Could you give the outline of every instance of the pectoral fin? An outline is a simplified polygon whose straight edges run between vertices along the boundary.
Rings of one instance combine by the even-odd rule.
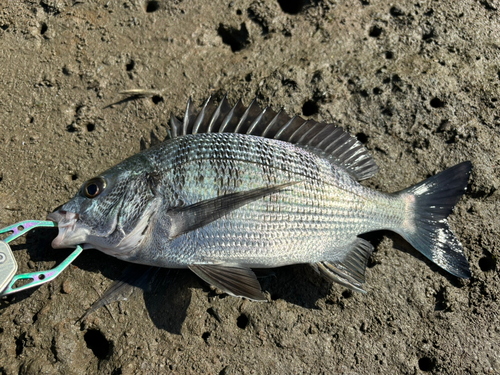
[[[243,206],[249,203],[278,192],[298,182],[288,183],[228,194],[211,199],[206,200],[187,206],[173,209],[168,212],[171,222],[171,227],[169,236],[170,240],[178,236],[202,227]]]
[[[191,270],[202,279],[208,283],[216,287],[233,296],[242,297],[257,301],[267,301],[267,300],[261,290],[261,287],[254,273],[250,268],[237,266],[213,265],[190,265],[189,268]]]

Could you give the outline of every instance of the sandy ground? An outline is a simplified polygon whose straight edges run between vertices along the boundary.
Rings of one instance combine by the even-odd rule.
[[[0,373],[129,374],[141,373],[272,374],[306,373],[319,374],[423,374],[500,374],[499,275],[499,236],[500,16],[499,0],[430,1],[424,0],[387,1],[379,0],[311,1],[225,1],[51,0],[23,1],[7,0],[0,2],[0,220],[3,225],[30,218],[44,219],[46,214],[72,197],[86,180],[166,135],[170,111],[181,117],[189,95],[198,105],[211,93],[220,99],[225,92],[233,103],[240,97],[248,104],[256,96],[260,104],[343,126],[365,143],[380,166],[380,173],[366,183],[382,191],[397,191],[461,161],[472,160],[474,167],[469,190],[451,218],[452,226],[464,245],[473,271],[471,280],[460,280],[438,269],[397,237],[385,232],[366,236],[377,247],[367,270],[367,294],[351,293],[338,285],[329,285],[306,266],[284,267],[262,281],[263,288],[270,296],[270,303],[254,303],[220,294],[186,271],[171,272],[149,289],[97,311],[81,323],[74,323],[122,272],[126,264],[93,250],[86,251],[53,283],[0,300]],[[70,253],[50,248],[54,230],[39,230],[13,244],[21,273],[51,268]],[[120,103],[119,91],[139,88],[157,91],[151,97]]]

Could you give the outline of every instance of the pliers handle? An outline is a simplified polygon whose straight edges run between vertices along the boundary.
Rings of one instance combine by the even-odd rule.
[[[74,251],[60,264],[55,268],[45,271],[41,271],[23,274],[15,275],[17,271],[17,263],[14,257],[11,249],[8,243],[33,229],[37,227],[57,227],[57,223],[50,221],[26,220],[0,229],[0,234],[4,233],[13,232],[8,237],[0,241],[0,296],[6,295],[32,288],[48,282],[55,278],[83,251],[82,247],[78,245]],[[18,280],[32,280],[18,287],[13,287]]]

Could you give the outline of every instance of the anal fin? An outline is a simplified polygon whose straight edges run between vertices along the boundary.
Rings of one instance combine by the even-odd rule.
[[[195,264],[189,266],[189,269],[206,282],[233,296],[244,297],[256,301],[267,301],[266,296],[261,292],[261,287],[253,271],[249,268],[236,265],[205,265]]]
[[[362,287],[362,285],[365,281],[365,273],[367,261],[373,251],[373,246],[367,241],[357,237],[356,239],[345,253],[345,255],[343,259],[332,262],[325,261],[312,264],[311,265],[315,270],[328,280],[339,284],[352,290],[367,293]]]

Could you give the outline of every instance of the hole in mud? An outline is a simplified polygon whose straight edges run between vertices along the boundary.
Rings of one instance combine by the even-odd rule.
[[[376,86],[373,90],[373,92],[375,95],[379,95],[382,94],[383,91],[381,91],[383,90],[377,87]]]
[[[353,295],[352,291],[350,290],[346,290],[342,292],[342,297],[347,299],[348,298],[352,297]]]
[[[433,15],[434,11],[435,10],[431,9],[427,11],[424,13],[424,16],[428,16],[428,17]]]
[[[218,30],[217,29],[218,34],[222,39],[223,43],[231,47],[232,52],[236,52],[241,50],[246,47],[249,43],[249,33],[244,23],[242,22],[239,30],[235,28],[231,27],[224,26],[223,24],[220,24]]]
[[[77,125],[73,123],[69,125],[66,128],[66,129],[69,133],[73,133],[78,131],[80,129],[76,126]]]
[[[430,103],[431,107],[436,108],[441,108],[445,106],[445,102],[440,99],[436,97],[432,99],[431,99]]]
[[[95,130],[95,124],[91,123],[90,123],[86,125],[86,128],[88,132],[91,132]]]
[[[386,116],[391,117],[393,116],[393,112],[391,108],[385,107],[387,108],[384,108],[381,112],[382,114]]]
[[[403,16],[404,14],[404,12],[399,8],[394,6],[394,7],[391,8],[390,11],[391,16],[396,17]]]
[[[237,326],[241,329],[245,329],[247,326],[249,322],[249,321],[248,317],[244,314],[241,314],[237,319]]]
[[[159,2],[154,0],[152,1],[147,1],[146,4],[145,10],[147,13],[151,13],[156,11],[159,10],[160,6]]]
[[[368,141],[368,137],[365,133],[361,132],[360,132],[356,134],[356,138],[363,144],[366,144]]]
[[[394,53],[391,51],[386,51],[385,54],[385,58],[388,59],[393,59],[394,57]]]
[[[132,60],[130,60],[126,65],[126,71],[131,71],[133,70],[135,66],[135,62]]]
[[[88,348],[91,349],[95,356],[100,359],[104,359],[108,357],[111,353],[112,345],[99,330],[92,329],[87,331],[84,335],[84,339]]]
[[[291,90],[296,90],[298,87],[298,85],[296,81],[289,79],[282,79],[282,81],[281,82],[283,86],[288,88]]]
[[[369,36],[374,38],[378,38],[381,34],[383,30],[381,27],[375,25],[375,26],[372,27],[369,32]]]
[[[41,36],[42,35],[46,34],[45,33],[48,29],[48,28],[47,24],[43,23],[42,23],[40,31]]]
[[[3,30],[7,30],[9,27],[9,25],[5,24],[3,25],[1,25],[0,28]]]
[[[435,366],[435,364],[434,360],[428,357],[424,357],[420,359],[419,358],[418,364],[421,371],[428,372],[433,370]]]
[[[302,114],[305,116],[312,116],[318,113],[319,112],[319,108],[318,104],[314,101],[313,100],[309,100],[305,102],[302,107]]]
[[[20,356],[23,352],[24,347],[24,343],[26,335],[25,333],[21,333],[21,335],[15,340],[16,348],[16,357]]]
[[[74,181],[78,179],[78,175],[76,174],[72,174],[71,176],[71,180],[73,180]]]
[[[487,255],[480,259],[478,263],[480,268],[483,272],[487,272],[495,270],[496,266],[496,263],[494,258],[490,255]]]
[[[295,15],[301,12],[306,4],[306,1],[300,0],[278,0],[278,4],[279,4],[283,12],[288,14]]]
[[[245,81],[247,82],[251,82],[252,80],[252,73],[250,73],[245,76]]]
[[[154,95],[152,98],[152,102],[156,105],[159,104],[159,103],[164,101],[163,97],[162,97],[158,95]]]
[[[48,3],[52,3],[48,1],[41,1],[39,2],[45,13],[49,15],[57,15],[60,13],[57,8],[53,6],[48,4]]]
[[[440,289],[436,294],[435,299],[435,306],[434,311],[442,311],[446,310],[447,306],[447,300],[446,298],[444,289]]]
[[[236,12],[237,15],[242,15],[242,11],[238,9]]]
[[[434,30],[430,30],[429,32],[423,34],[422,39],[428,43],[432,41],[433,38],[435,38],[435,35]]]
[[[207,344],[207,341],[211,334],[209,333],[211,332],[205,332],[202,334],[202,338]]]

